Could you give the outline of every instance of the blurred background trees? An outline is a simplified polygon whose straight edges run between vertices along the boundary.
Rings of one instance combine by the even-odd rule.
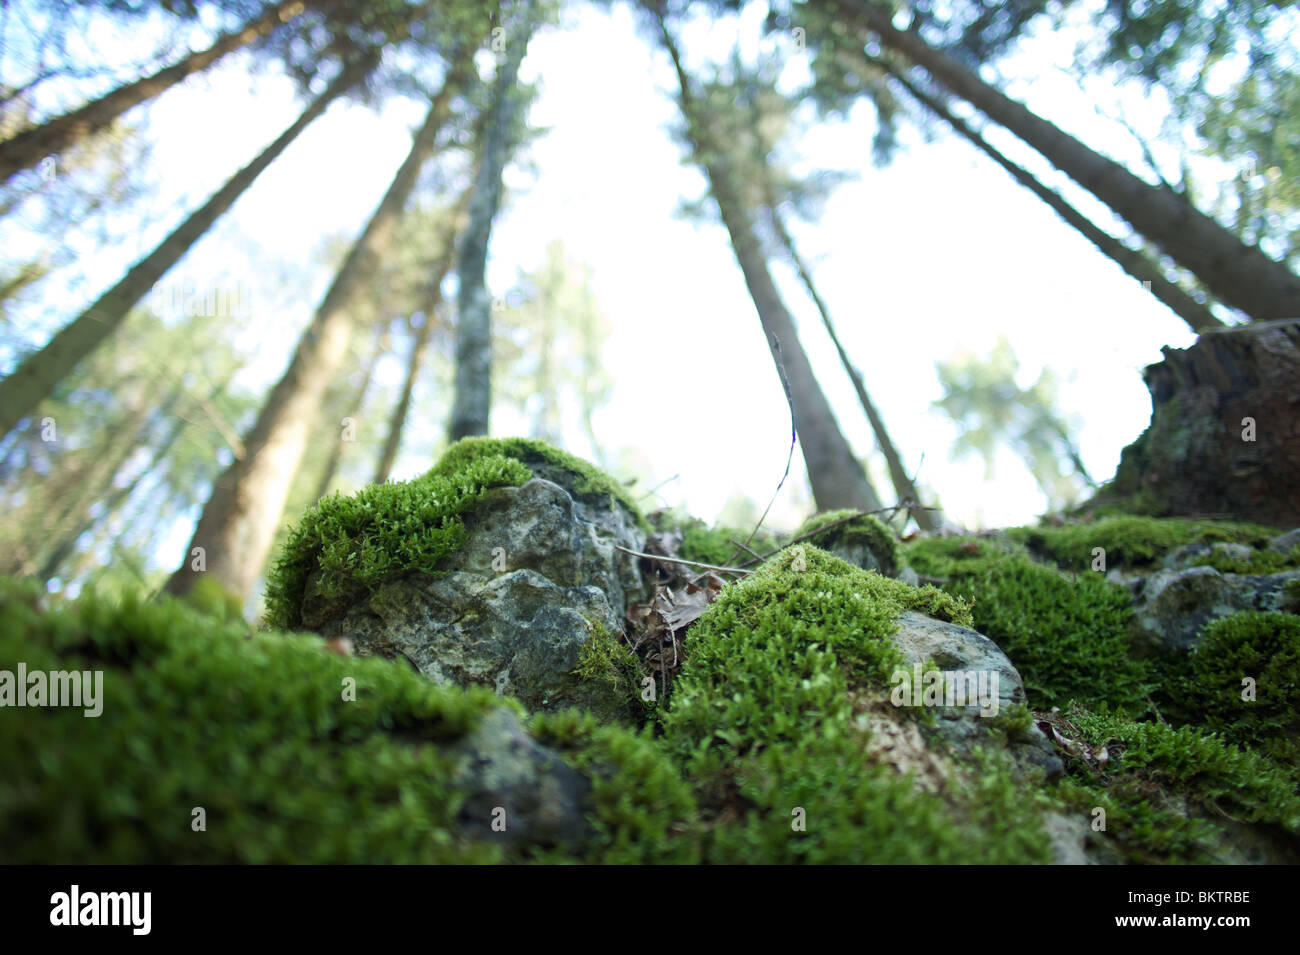
[[[419,474],[452,437],[513,431],[558,443],[632,479],[648,507],[659,506],[689,462],[676,459],[673,432],[727,428],[758,394],[790,399],[802,462],[790,501],[808,485],[818,508],[912,504],[916,527],[937,528],[945,448],[927,447],[917,423],[890,413],[890,359],[860,345],[902,320],[876,304],[873,289],[890,279],[887,261],[862,259],[856,295],[837,294],[816,251],[840,189],[904,162],[921,144],[953,133],[1036,197],[1194,331],[1300,315],[1300,96],[1295,5],[1207,0],[963,0],[957,3],[631,0],[594,6],[627,17],[656,63],[650,82],[676,110],[677,160],[698,174],[683,186],[681,212],[727,243],[747,312],[709,317],[771,350],[772,363],[738,368],[715,356],[730,385],[707,407],[672,369],[690,343],[638,328],[640,353],[613,359],[621,317],[603,302],[593,270],[568,244],[564,210],[533,226],[528,245],[499,225],[540,176],[547,131],[537,124],[548,36],[590,16],[590,3],[372,0],[99,0],[25,0],[0,7],[0,572],[35,577],[68,594],[85,585],[185,592],[206,574],[255,611],[263,563],[287,528],[322,495]],[[954,430],[953,454],[982,460],[988,480],[1019,461],[1053,510],[1079,503],[1096,485],[1054,369],[1020,373],[1021,342],[1001,335],[986,359],[918,332],[908,347],[934,366],[934,412]],[[252,112],[264,77],[286,78],[297,95],[296,115],[206,186],[179,193],[155,155],[172,145],[152,112],[181,99],[201,111],[221,70],[248,77]],[[275,260],[238,223],[296,163],[331,170],[330,204],[363,187],[371,206],[341,233],[301,228],[300,256]],[[1127,135],[1128,153],[1114,156],[1057,114],[1030,112],[1005,69],[1025,50],[1057,33],[1078,39],[1064,70]],[[411,135],[383,182],[357,183],[350,160],[317,150],[319,129],[363,109]],[[724,520],[754,522],[780,476],[728,461]],[[622,245],[650,286],[673,285],[637,222],[610,210],[608,243]],[[819,138],[866,112],[872,121],[858,168],[825,162]],[[1109,94],[1136,85],[1165,106],[1157,133],[1108,106]],[[663,412],[659,434],[628,433],[609,412],[628,391]],[[985,222],[989,241],[1005,244],[1005,283],[1025,279],[1019,256],[1035,239]],[[890,221],[863,221],[860,230],[889,235]],[[766,423],[779,445],[786,419]]]

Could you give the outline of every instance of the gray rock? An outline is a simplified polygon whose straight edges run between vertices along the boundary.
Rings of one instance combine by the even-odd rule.
[[[1196,561],[1212,556],[1233,560],[1250,561],[1255,555],[1255,550],[1248,545],[1228,542],[1217,542],[1211,545],[1200,542],[1194,542],[1172,549],[1161,559],[1161,570],[1176,570],[1187,569],[1197,565]]]
[[[1283,609],[1286,605],[1284,587],[1288,580],[1300,579],[1300,570],[1260,576],[1223,574],[1211,567],[1200,566],[1183,569],[1161,570],[1140,582],[1134,589],[1135,598],[1133,630],[1134,645],[1145,651],[1186,651],[1195,645],[1204,626],[1211,620],[1245,610],[1269,611]]]
[[[1058,813],[1047,813],[1044,818],[1043,826],[1052,848],[1053,865],[1082,865],[1097,864],[1088,856],[1086,845],[1090,828],[1088,822],[1082,817],[1075,815],[1068,816]]]
[[[1210,547],[1211,555],[1229,560],[1248,561],[1254,558],[1255,552],[1253,548],[1244,544],[1225,542],[1217,542]]]
[[[895,535],[890,528],[872,515],[829,526],[814,533],[809,542],[854,566],[889,577],[897,577],[901,561],[896,545]]]
[[[1193,566],[1193,561],[1210,555],[1210,548],[1207,544],[1200,542],[1194,542],[1174,548],[1165,554],[1161,561],[1161,570],[1181,570]]]
[[[1107,571],[1105,577],[1108,582],[1127,589],[1133,594],[1144,578],[1140,573],[1127,571],[1123,568],[1116,567]]]
[[[1005,654],[993,641],[978,632],[908,610],[900,616],[893,639],[910,666],[931,660],[943,671],[972,671],[986,675],[986,688],[991,692],[993,675],[997,677],[998,713],[1011,706],[1024,704],[1026,699],[1022,678]],[[945,744],[958,750],[968,750],[979,745],[986,745],[993,730],[992,707],[986,709],[977,704],[934,707],[938,717],[935,732]],[[1055,779],[1065,768],[1047,736],[1032,722],[1028,729],[1008,742],[1008,750],[1018,771],[1024,776],[1034,769],[1041,770],[1046,779]]]
[[[550,847],[564,845],[578,852],[592,833],[586,817],[588,799],[592,789],[590,780],[563,762],[556,753],[532,739],[511,710],[501,706],[486,713],[475,730],[445,750],[457,765],[453,781],[456,790],[467,794],[456,819],[461,832],[469,839],[498,843],[509,849],[521,846]]]
[[[605,720],[632,716],[628,701],[606,682],[588,680],[573,673],[586,643],[620,633],[627,602],[642,591],[637,559],[615,549],[615,544],[641,551],[645,540],[631,517],[614,501],[603,506],[575,500],[562,486],[536,477],[520,487],[495,489],[465,518],[468,541],[444,560],[445,576],[410,575],[385,584],[366,600],[341,610],[317,601],[310,582],[303,612],[305,623],[326,637],[349,637],[359,654],[403,658],[436,681],[466,686],[483,685],[520,700],[530,711],[552,711],[572,706],[589,709]]]
[[[1300,528],[1296,528],[1277,537],[1269,543],[1270,548],[1283,554],[1289,554],[1292,549],[1300,544]]]
[[[819,546],[838,557],[853,565],[866,570],[876,571],[884,576],[890,576],[893,572],[892,568],[887,567],[878,554],[865,544],[857,541],[849,542],[838,540],[832,540],[825,542],[817,542]]]

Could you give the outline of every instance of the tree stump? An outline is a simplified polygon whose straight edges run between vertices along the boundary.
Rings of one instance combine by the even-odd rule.
[[[1152,422],[1136,442],[1124,449],[1115,479],[1085,507],[1102,506],[1156,516],[1192,516],[1244,520],[1282,528],[1300,527],[1300,318],[1223,328],[1205,333],[1188,349],[1161,348],[1165,359],[1144,369],[1144,380],[1152,396]]]

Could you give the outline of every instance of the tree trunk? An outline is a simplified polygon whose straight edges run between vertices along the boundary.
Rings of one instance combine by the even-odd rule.
[[[149,76],[117,88],[95,101],[22,132],[0,144],[0,181],[6,180],[17,172],[34,166],[46,157],[60,152],[105,128],[129,109],[164,92],[188,77],[207,68],[229,53],[240,49],[267,34],[277,26],[300,15],[306,8],[301,0],[282,0],[263,14],[236,31],[223,35],[211,47],[188,56],[180,62]]]
[[[455,352],[455,393],[449,428],[450,440],[488,433],[491,397],[491,299],[485,283],[486,260],[492,225],[499,206],[503,171],[511,146],[508,141],[518,102],[517,75],[530,38],[534,13],[528,8],[521,17],[521,27],[509,33],[505,59],[497,64],[491,117],[486,129],[481,161],[470,198],[468,222],[458,252],[457,330]]]
[[[779,296],[747,209],[717,159],[724,152],[710,148],[675,43],[661,15],[659,20],[662,42],[673,61],[680,87],[682,108],[698,162],[703,156],[706,175],[779,371],[783,364],[788,383],[795,422],[817,509],[822,511],[844,508],[876,510],[882,505],[843,435],[797,337],[792,317]]]
[[[539,399],[539,409],[533,421],[531,437],[555,444],[561,443],[562,435],[557,392],[559,385],[553,359],[553,354],[556,346],[557,318],[555,306],[552,297],[560,279],[560,263],[550,257],[548,249],[547,275],[538,300],[540,325],[537,352],[537,368],[534,387]]]
[[[167,272],[174,266],[306,127],[324,112],[330,103],[363,78],[372,63],[356,63],[336,79],[323,94],[313,101],[300,117],[251,163],[239,171],[216,193],[178,227],[156,249],[130,269],[124,278],[54,336],[45,346],[25,359],[13,373],[0,382],[0,434],[7,434],[45,398],[56,385],[120,325],[130,311]]]
[[[0,285],[0,307],[28,286],[44,278],[50,272],[49,255],[42,253],[36,258],[20,266],[11,277]]]
[[[389,428],[374,478],[374,483],[383,483],[388,480],[400,446],[401,436],[412,404],[414,387],[422,366],[436,317],[436,310],[442,299],[441,286],[450,270],[454,255],[449,247],[433,279],[428,301],[424,309],[424,322],[418,329],[414,329],[410,355],[401,394],[390,418]]]
[[[80,519],[76,525],[64,534],[44,558],[37,575],[38,579],[47,581],[53,577],[63,563],[72,553],[80,537],[95,526],[97,520],[108,520],[124,502],[128,500],[140,482],[151,471],[151,467],[142,469],[140,474],[127,485],[121,486],[111,485],[108,494],[97,496],[104,508],[99,518],[91,517],[86,506],[81,508]],[[182,417],[173,417],[171,426],[151,458],[154,463],[164,460],[183,432],[189,425],[189,421]],[[160,411],[163,418],[170,416],[180,396],[180,391]],[[220,396],[224,383],[209,394],[208,401],[214,400]],[[113,468],[110,479],[115,476],[125,458]],[[129,449],[131,453],[145,439],[143,434],[140,440]]]
[[[441,248],[441,256],[432,278],[427,302],[424,311],[425,319],[420,328],[415,329],[406,373],[401,394],[390,418],[388,431],[374,478],[374,483],[383,483],[388,480],[400,446],[401,438],[412,403],[414,387],[424,360],[436,315],[436,310],[442,299],[442,286],[455,260],[456,235],[463,230],[478,166],[476,161],[470,186],[464,190],[458,200]]]
[[[1296,475],[1300,473],[1300,430],[1295,407],[1300,390],[1300,321],[1287,320],[1230,327],[1204,334],[1188,349],[1163,348],[1164,360],[1146,367],[1144,378],[1152,398],[1152,422],[1136,442],[1124,449],[1115,478],[1085,508],[1106,504],[1122,507],[1125,512],[1167,516],[1213,517],[1258,523],[1286,530],[1300,526],[1300,494],[1296,494]]]
[[[145,403],[128,410],[124,418],[102,432],[102,439],[93,446],[74,453],[71,460],[59,462],[67,482],[66,486],[50,488],[40,508],[28,508],[31,519],[23,524],[19,540],[11,541],[0,559],[0,573],[15,576],[35,575],[44,562],[51,541],[61,540],[84,512],[107,491],[115,474],[143,439],[151,413],[150,405]]]
[[[994,88],[951,58],[927,45],[916,32],[896,30],[891,23],[891,12],[867,0],[838,0],[840,7],[879,36],[881,42],[925,69],[936,82],[967,101],[1021,138],[1102,201],[1186,269],[1194,273],[1212,295],[1259,321],[1300,316],[1300,277],[1256,248],[1248,245],[1172,191],[1148,185],[1119,164],[1103,156]]]
[[[362,379],[361,383],[349,400],[346,411],[359,417],[372,382],[375,369],[385,346],[386,330],[382,324],[376,324],[374,330],[374,339],[373,346],[362,368]],[[313,500],[318,500],[325,496],[338,470],[342,457],[345,443],[341,435],[336,435],[333,440],[329,456],[320,478]]]
[[[449,115],[452,93],[460,88],[465,71],[472,68],[472,51],[466,51],[456,60],[383,199],[349,253],[304,334],[285,373],[272,390],[255,424],[244,442],[244,453],[216,480],[181,565],[164,588],[172,594],[186,594],[204,571],[196,568],[196,549],[200,548],[208,573],[239,598],[247,597],[259,575],[272,542],[313,423],[317,420],[325,389],[342,362],[352,332],[352,300],[361,283],[374,273],[380,256],[391,243],[396,223],[417,181],[420,170],[434,150],[437,134]]]
[[[900,503],[910,502],[916,506],[908,511],[923,531],[936,530],[942,523],[939,511],[922,508],[919,493],[907,472],[893,443],[881,416],[868,395],[859,370],[852,363],[838,336],[826,305],[817,290],[813,279],[778,211],[773,197],[769,195],[769,217],[775,232],[791,259],[802,282],[818,310],[843,366],[851,380],[882,453],[886,458],[892,481]]]
[[[1043,185],[1029,172],[1008,159],[965,122],[951,113],[940,101],[926,93],[901,74],[877,60],[871,61],[885,69],[915,98],[992,159],[1021,184],[1050,206],[1059,216],[1133,277],[1144,284],[1150,292],[1198,333],[1226,326],[1204,306],[1197,302],[1177,285],[1167,280],[1141,251],[1131,249],[1098,227],[1055,192]]]

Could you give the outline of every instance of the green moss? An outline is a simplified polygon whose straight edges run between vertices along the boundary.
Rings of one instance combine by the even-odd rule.
[[[332,494],[307,511],[290,535],[267,580],[266,621],[272,628],[291,629],[301,626],[301,607],[309,576],[318,570],[317,594],[327,601],[353,601],[375,591],[381,584],[410,571],[437,575],[440,560],[464,543],[466,532],[461,515],[476,505],[492,488],[522,485],[532,474],[517,460],[501,455],[483,455],[464,462],[455,469],[439,467],[412,481],[370,485],[350,497]]]
[[[798,741],[811,719],[843,709],[848,667],[863,682],[882,688],[903,657],[889,638],[902,607],[896,591],[910,587],[855,568],[811,546],[784,550],[744,580],[727,587],[691,630],[688,658],[675,683],[673,699],[665,719],[665,730],[689,748],[715,737],[734,746]],[[791,570],[802,561],[804,570]]]
[[[1095,751],[1105,746],[1109,756],[1104,768],[1067,756],[1065,762],[1074,785],[1063,788],[1061,794],[1080,807],[1089,801],[1107,811],[1107,835],[1120,845],[1129,862],[1150,863],[1223,861],[1236,847],[1236,824],[1252,824],[1292,845],[1300,829],[1300,804],[1293,781],[1269,760],[1190,727],[1176,729],[1160,724],[1135,722],[1122,717],[1074,708],[1067,715],[1077,735]]]
[[[468,437],[452,443],[429,474],[435,476],[454,476],[473,463],[481,460],[505,457],[525,465],[532,474],[551,480],[558,476],[556,481],[580,499],[606,504],[611,497],[625,508],[644,532],[650,530],[647,521],[627,489],[600,469],[575,456],[537,440],[518,438],[500,438]]]
[[[807,540],[824,549],[860,546],[865,547],[876,559],[884,576],[892,576],[900,564],[898,543],[894,535],[880,520],[870,515],[865,515],[830,528],[823,533],[815,533],[818,529],[849,517],[855,513],[851,508],[819,513],[805,521],[792,536],[797,539],[809,534],[814,534]]]
[[[1087,523],[1069,524],[1061,527],[1013,528],[1006,531],[1009,537],[1025,544],[1033,553],[1046,556],[1064,568],[1078,572],[1088,571],[1093,565],[1093,548],[1105,548],[1106,568],[1122,567],[1129,571],[1152,568],[1170,550],[1185,544],[1227,542],[1263,547],[1276,535],[1276,531],[1254,524],[1129,516],[1114,516]]]
[[[757,750],[742,756],[710,752],[692,762],[689,773],[703,787],[702,806],[710,820],[705,835],[705,859],[714,864],[1021,864],[1050,862],[1050,847],[1039,822],[1045,801],[1024,791],[993,756],[977,752],[972,769],[937,792],[919,791],[911,778],[871,764],[864,754],[865,735],[825,738],[813,735],[802,744]]]
[[[484,690],[445,689],[385,660],[339,658],[305,635],[248,635],[246,624],[224,623],[170,599],[158,604],[90,598],[46,612],[35,590],[8,584],[0,589],[0,669],[99,670],[103,675],[103,710],[97,719],[65,706],[0,712],[0,860],[10,863],[270,863],[489,862],[501,858],[498,848],[462,841],[453,823],[462,797],[451,784],[454,763],[441,746],[470,732],[489,708],[512,704]],[[206,832],[192,831],[192,808],[206,810]],[[356,701],[343,700],[344,679],[356,680]]]
[[[221,620],[230,621],[242,620],[243,616],[242,602],[235,594],[225,588],[213,576],[202,576],[195,583],[191,589],[182,599],[188,604],[201,612]]]
[[[1300,579],[1291,579],[1284,582],[1282,590],[1283,598],[1281,605],[1282,610],[1289,613],[1300,614]]]
[[[579,663],[574,672],[585,679],[609,684],[629,702],[631,712],[653,709],[655,703],[642,700],[641,691],[641,674],[636,654],[619,635],[605,632],[601,629],[594,629],[591,638],[584,643],[579,653]]]
[[[597,835],[583,861],[606,864],[646,864],[691,863],[699,861],[699,840],[696,804],[690,789],[659,744],[645,731],[640,733],[616,725],[601,725],[594,716],[570,710],[557,714],[539,714],[532,719],[529,729],[542,743],[558,749],[565,760],[593,781],[591,820]]]
[[[919,538],[903,548],[909,562],[918,572],[946,579],[942,589],[973,602],[974,627],[994,641],[1007,654],[1023,678],[1030,704],[1037,710],[1066,705],[1073,699],[1093,706],[1103,703],[1137,712],[1145,711],[1146,684],[1150,679],[1149,664],[1132,656],[1125,635],[1132,614],[1131,601],[1123,588],[1107,583],[1100,574],[1067,575],[1029,559],[1016,545],[991,539]]]
[[[985,757],[971,775],[937,793],[918,791],[912,779],[873,763],[864,750],[870,735],[854,703],[869,697],[886,699],[889,676],[904,660],[890,637],[905,609],[942,608],[950,619],[965,620],[966,606],[929,588],[917,589],[850,565],[809,545],[787,548],[745,580],[727,587],[691,631],[689,652],[663,720],[665,742],[696,786],[707,821],[706,860],[713,862],[869,862],[1044,861],[1045,850],[1033,802],[1016,789],[1001,762]]]
[[[682,542],[678,550],[679,556],[685,559],[720,566],[734,566],[736,562],[750,559],[750,555],[730,542],[735,541],[743,543],[749,535],[749,531],[725,526],[713,528],[698,525],[686,527],[682,533]],[[768,553],[777,543],[769,534],[759,534],[747,545],[758,554]]]
[[[1300,545],[1296,545],[1287,555],[1271,549],[1257,549],[1246,559],[1215,551],[1194,559],[1190,562],[1191,566],[1209,566],[1223,573],[1247,575],[1268,575],[1300,567]]]
[[[1255,748],[1291,765],[1300,765],[1300,641],[1300,618],[1284,613],[1241,612],[1208,623],[1190,658],[1190,673],[1181,695],[1183,704],[1199,724],[1230,741]],[[1255,699],[1243,700],[1243,679],[1253,680]]]
[[[646,521],[626,491],[606,475],[580,459],[536,440],[467,438],[453,444],[432,469],[413,481],[370,485],[350,497],[334,495],[321,500],[291,532],[268,578],[266,622],[271,628],[292,629],[301,626],[301,605],[310,575],[319,570],[315,596],[328,602],[350,603],[374,592],[383,583],[410,572],[439,575],[439,562],[463,543],[466,533],[462,515],[477,505],[492,488],[521,485],[534,475],[555,478],[580,499],[607,501],[616,498],[643,528]]]
[[[1014,704],[1000,709],[998,714],[988,719],[989,725],[995,730],[1004,734],[1008,740],[1019,740],[1027,737],[1034,724],[1033,712],[1025,704]]]

